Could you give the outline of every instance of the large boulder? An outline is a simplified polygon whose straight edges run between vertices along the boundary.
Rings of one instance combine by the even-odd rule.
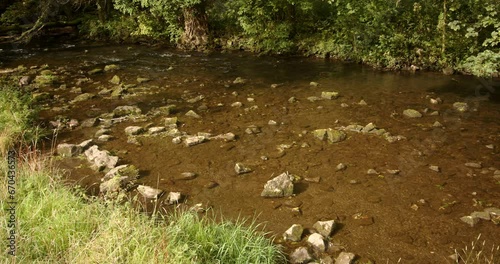
[[[309,263],[310,262],[314,259],[313,258],[306,247],[302,246],[294,250],[290,255],[290,263],[297,264]]]
[[[285,231],[283,235],[283,239],[286,241],[299,242],[301,239],[304,229],[302,225],[298,224],[295,224]]]
[[[123,177],[127,177],[130,180],[134,180],[138,178],[139,176],[139,171],[134,165],[130,165],[126,164],[124,165],[116,166],[116,167],[108,171],[103,178],[103,181],[106,181],[117,176]]]
[[[149,199],[157,199],[163,192],[162,190],[158,189],[143,185],[139,185],[137,188],[137,191],[146,198]]]
[[[82,151],[82,147],[78,145],[72,144],[62,143],[57,146],[57,152],[60,156],[65,157],[71,157],[78,156]]]
[[[329,237],[332,233],[336,225],[335,221],[334,220],[331,220],[327,221],[317,221],[313,226],[314,229],[320,234],[324,236],[325,237]]]
[[[293,176],[291,175],[287,172],[286,172],[270,180],[265,184],[264,189],[261,194],[262,197],[282,197],[291,196],[293,193],[294,187],[293,180]]]
[[[87,158],[93,165],[94,169],[101,171],[107,168],[107,169],[111,169],[115,167],[118,161],[118,157],[117,156],[113,156],[107,151],[102,151],[98,149],[98,146],[94,145],[93,145],[84,152],[84,153]]]
[[[325,252],[326,248],[326,245],[324,239],[322,235],[318,233],[312,233],[307,239],[307,243],[314,249],[320,252]]]

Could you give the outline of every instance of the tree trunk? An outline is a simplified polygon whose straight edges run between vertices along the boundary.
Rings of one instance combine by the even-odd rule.
[[[180,47],[185,49],[194,50],[204,50],[208,47],[209,43],[209,38],[208,21],[204,2],[196,5],[188,8],[183,9],[184,23],[184,31],[181,37],[180,42]]]
[[[110,13],[112,9],[112,0],[98,0],[97,3],[98,14],[100,22],[104,23],[105,22],[107,21]]]

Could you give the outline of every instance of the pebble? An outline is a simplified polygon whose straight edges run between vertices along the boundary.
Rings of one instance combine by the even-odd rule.
[[[392,170],[387,170],[387,173],[394,175],[398,175],[400,172],[400,170],[396,169]]]
[[[277,125],[277,122],[273,120],[269,120],[268,125],[274,125],[272,126]]]
[[[364,100],[360,100],[358,103],[358,105],[361,105],[366,106],[367,104]]]
[[[440,167],[434,165],[430,165],[432,166],[429,166],[429,170],[430,169],[436,172],[440,172],[441,171]]]
[[[374,169],[368,169],[367,172],[367,174],[371,175],[380,174]]]
[[[479,169],[483,167],[482,166],[480,163],[471,162],[467,162],[469,163],[465,163],[465,165],[466,167],[475,168]]]
[[[238,175],[251,172],[252,170],[252,169],[248,167],[241,163],[236,163],[234,169],[235,171]]]
[[[443,126],[439,121],[435,121],[433,125],[431,126],[436,127],[443,127]]]
[[[490,149],[494,149],[496,147],[492,144],[488,144],[490,145],[486,145],[486,148]]]
[[[218,183],[214,181],[212,181],[208,182],[208,183],[204,185],[204,188],[208,189],[212,189],[220,185]]]
[[[345,164],[341,163],[339,163],[336,167],[336,171],[342,171],[346,169],[347,167]]]
[[[311,83],[310,81],[310,86],[316,87],[319,86],[319,83],[312,81]]]
[[[430,100],[431,104],[438,104],[442,103],[442,100],[440,98],[436,98],[436,99],[431,98]]]
[[[180,176],[175,179],[180,180],[191,180],[196,178],[197,176],[197,174],[192,172],[182,172]]]

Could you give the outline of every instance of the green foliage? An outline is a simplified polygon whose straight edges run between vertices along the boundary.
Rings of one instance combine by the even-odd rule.
[[[160,1],[152,0],[113,0],[114,8],[120,12],[131,17],[137,18],[137,30],[133,33],[136,35],[142,35],[159,38],[166,38],[172,42],[177,42],[182,33],[182,25],[181,21],[183,9],[192,7],[203,2],[203,0],[189,0],[185,1],[179,0],[164,0]]]
[[[197,47],[214,38],[220,46],[264,53],[278,54],[299,52],[304,54],[325,57],[329,56],[391,69],[405,69],[413,65],[426,69],[454,68],[465,72],[483,74],[495,73],[496,53],[500,52],[500,6],[497,0],[413,0],[409,1],[365,0],[237,0],[231,1],[211,0],[113,0],[114,13],[120,13],[107,21],[94,17],[82,26],[82,31],[92,37],[119,40],[144,36],[155,39],[167,40],[174,43],[182,43],[183,47]],[[38,0],[29,0],[15,3],[2,16],[1,20],[10,23],[19,19],[34,19],[26,17],[27,10],[35,9],[42,3]],[[69,0],[75,6],[84,6],[87,14],[97,11],[96,0]],[[210,36],[206,34],[206,18],[208,19]],[[97,9],[101,17],[102,9]],[[479,69],[484,62],[484,70]]]
[[[80,27],[80,31],[88,37],[95,39],[107,39],[116,41],[129,40],[134,38],[134,32],[136,32],[138,28],[138,24],[137,21],[130,17],[124,16],[113,16],[109,19],[103,22],[99,20],[94,16],[87,16]]]
[[[9,81],[2,79],[0,82],[0,156],[6,153],[7,149],[11,147],[16,143],[20,141],[30,141],[35,139],[38,133],[38,129],[32,126],[36,112],[32,107],[32,100],[30,94],[24,93],[22,92]]]
[[[285,263],[285,258],[271,241],[263,237],[254,235],[259,227],[253,222],[247,225],[245,221],[237,221],[233,223],[226,220],[219,224],[205,218],[201,218],[195,213],[183,212],[172,215],[169,227],[165,230],[170,240],[166,247],[171,254],[171,259],[173,263],[239,263],[243,264],[250,263]]]
[[[465,72],[481,77],[491,77],[500,72],[500,52],[492,52],[490,49],[485,51],[481,52],[475,56],[471,56],[466,59],[459,67]]]

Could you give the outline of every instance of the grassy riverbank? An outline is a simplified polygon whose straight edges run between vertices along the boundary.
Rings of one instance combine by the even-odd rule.
[[[167,216],[150,216],[144,215],[127,203],[106,202],[100,199],[87,197],[82,189],[69,186],[63,180],[63,176],[50,166],[50,157],[42,157],[35,149],[27,153],[16,153],[16,167],[9,166],[5,153],[1,154],[0,173],[0,228],[3,232],[0,247],[4,249],[2,256],[3,261],[15,261],[7,253],[10,241],[5,238],[15,231],[16,263],[36,263],[40,262],[53,263],[277,263],[284,262],[283,254],[271,240],[258,233],[259,226],[255,223],[222,221],[217,223],[207,216],[202,217],[193,212],[184,211]],[[0,93],[0,114],[2,142],[2,149],[6,151],[20,144],[30,130],[34,116],[28,98],[11,88],[1,88]],[[9,221],[15,215],[16,225],[14,229]],[[16,201],[14,210],[6,210],[12,208],[8,201]]]

